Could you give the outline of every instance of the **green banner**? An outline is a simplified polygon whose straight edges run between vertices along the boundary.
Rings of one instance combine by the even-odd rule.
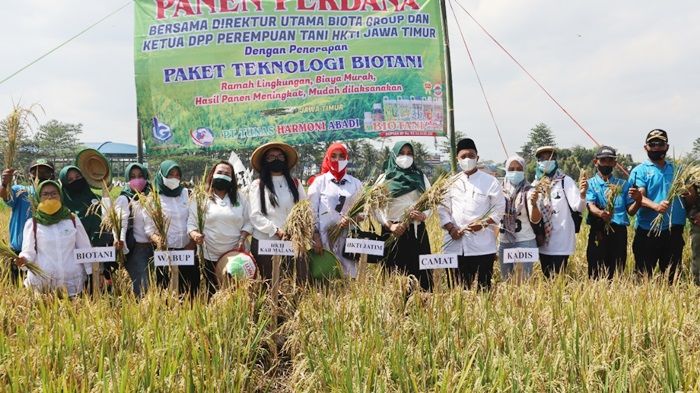
[[[446,136],[446,86],[443,19],[440,0],[135,0],[135,65],[138,117],[148,152],[154,154],[186,152],[201,149],[225,150],[255,147],[269,140],[283,140],[293,145],[321,141],[398,136]]]

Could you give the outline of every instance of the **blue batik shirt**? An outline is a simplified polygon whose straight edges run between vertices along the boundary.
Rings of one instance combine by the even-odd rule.
[[[606,194],[610,184],[622,184],[622,193],[615,198],[613,214],[611,219],[611,223],[627,227],[630,223],[626,208],[635,202],[630,198],[628,192],[631,185],[628,181],[611,176],[607,182],[598,174],[588,180],[588,189],[586,195],[586,199],[587,203],[592,203],[601,209],[606,209],[607,205],[607,199]]]
[[[649,160],[647,160],[634,168],[630,175],[630,181],[635,183],[637,187],[645,189],[647,198],[656,203],[662,202],[667,196],[672,184],[673,178],[674,168],[672,163],[667,161],[665,166],[662,169]],[[669,218],[672,225],[685,225],[686,215],[686,210],[680,198],[675,198],[672,202],[670,207],[664,215],[661,230],[668,230],[669,226]],[[636,227],[645,230],[650,230],[652,221],[657,217],[658,213],[651,209],[643,207],[639,211],[637,216]]]

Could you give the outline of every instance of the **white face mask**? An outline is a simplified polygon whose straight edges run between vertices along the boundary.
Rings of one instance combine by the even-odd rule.
[[[172,190],[174,190],[179,187],[180,183],[180,180],[176,178],[164,178],[163,180],[163,184],[168,188]]]
[[[411,167],[413,165],[413,161],[414,161],[412,156],[404,155],[399,155],[395,160],[397,166],[403,169],[407,169]]]
[[[338,170],[341,171],[345,169],[348,164],[348,160],[338,160]]]
[[[474,158],[467,158],[459,160],[459,162],[460,168],[464,171],[468,172],[476,168],[478,159]]]

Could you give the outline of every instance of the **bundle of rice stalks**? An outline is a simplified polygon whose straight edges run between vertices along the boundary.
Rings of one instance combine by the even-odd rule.
[[[535,186],[535,190],[549,200],[551,199],[552,180],[550,177],[544,176],[543,177],[539,179],[539,180]]]
[[[484,213],[466,227],[460,229],[463,233],[467,233],[471,232],[467,230],[468,227],[472,225],[480,225],[484,227],[485,228],[491,225],[488,221],[495,210],[495,206],[494,205],[490,205],[486,212]]]
[[[283,230],[286,235],[287,239],[291,241],[294,252],[294,260],[304,260],[307,256],[307,250],[311,248],[315,225],[314,216],[312,212],[309,200],[301,200],[293,207],[288,216]]]
[[[11,112],[4,121],[0,123],[0,134],[5,142],[3,146],[4,168],[12,168],[18,152],[21,142],[26,136],[25,134],[32,129],[31,124],[32,120],[38,124],[38,120],[34,112],[37,108],[43,110],[39,104],[33,104],[27,108],[23,108],[18,103],[13,105]]]
[[[161,199],[155,185],[152,185],[152,191],[148,196],[138,192],[138,200],[147,216],[153,221],[156,234],[160,237],[161,241],[156,246],[159,251],[166,251],[168,248],[167,239],[167,235],[170,223],[168,218],[165,215],[163,211]]]
[[[0,241],[0,260],[7,261],[14,263],[19,257],[5,241]],[[35,275],[42,278],[46,278],[47,276],[43,271],[35,262],[27,261],[24,266],[31,272]]]
[[[615,183],[610,183],[605,193],[606,201],[605,211],[607,211],[612,218],[615,208],[615,202],[622,193],[623,189],[623,182],[617,182]],[[605,223],[605,229],[606,233],[610,233],[614,231],[610,221]]]
[[[660,213],[652,220],[649,233],[658,236],[661,234],[664,216],[668,215],[668,229],[670,230],[671,226],[671,222],[670,218],[672,213],[673,205],[674,200],[689,192],[694,183],[693,178],[697,175],[699,168],[698,164],[688,161],[678,161],[674,160],[674,166],[673,177],[669,191],[664,200],[671,204],[666,213]]]
[[[116,207],[116,198],[111,195],[111,193],[104,193],[103,198],[99,203],[91,205],[86,214],[89,215],[96,215],[102,217],[100,225],[100,235],[111,231],[115,239],[120,239],[123,228],[122,215],[122,211]],[[125,258],[123,249],[116,251],[117,262],[120,267],[123,267]],[[103,180],[103,186],[106,191],[108,188],[107,183]]]
[[[357,219],[359,217],[368,217],[375,211],[384,209],[387,205],[390,199],[388,189],[385,184],[373,184],[369,183],[364,185],[360,193],[354,199],[352,204],[344,214],[354,226],[359,226]],[[335,223],[330,226],[328,231],[329,241],[333,244],[338,240],[345,231],[346,228],[342,227],[339,223]]]
[[[208,203],[211,197],[207,189],[208,185],[206,181],[207,175],[207,168],[205,167],[204,172],[201,178],[194,186],[190,195],[190,203],[194,203],[196,209],[197,219],[197,231],[203,235],[206,221]],[[203,252],[204,248],[204,244],[198,246],[198,257],[200,261],[200,267],[204,268],[204,256]]]

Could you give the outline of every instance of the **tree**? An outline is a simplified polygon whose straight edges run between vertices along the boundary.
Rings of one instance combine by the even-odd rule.
[[[696,138],[694,142],[693,143],[693,147],[691,153],[694,158],[699,159],[700,159],[700,138]]]
[[[56,120],[52,120],[40,126],[39,130],[34,137],[34,141],[37,148],[37,154],[55,162],[58,159],[68,159],[74,157],[81,145],[79,141],[78,137],[82,132],[82,124],[63,123]]]
[[[529,134],[527,143],[522,146],[521,154],[527,161],[531,161],[534,157],[535,150],[542,146],[556,146],[556,142],[552,130],[544,123],[538,123],[531,130]]]

